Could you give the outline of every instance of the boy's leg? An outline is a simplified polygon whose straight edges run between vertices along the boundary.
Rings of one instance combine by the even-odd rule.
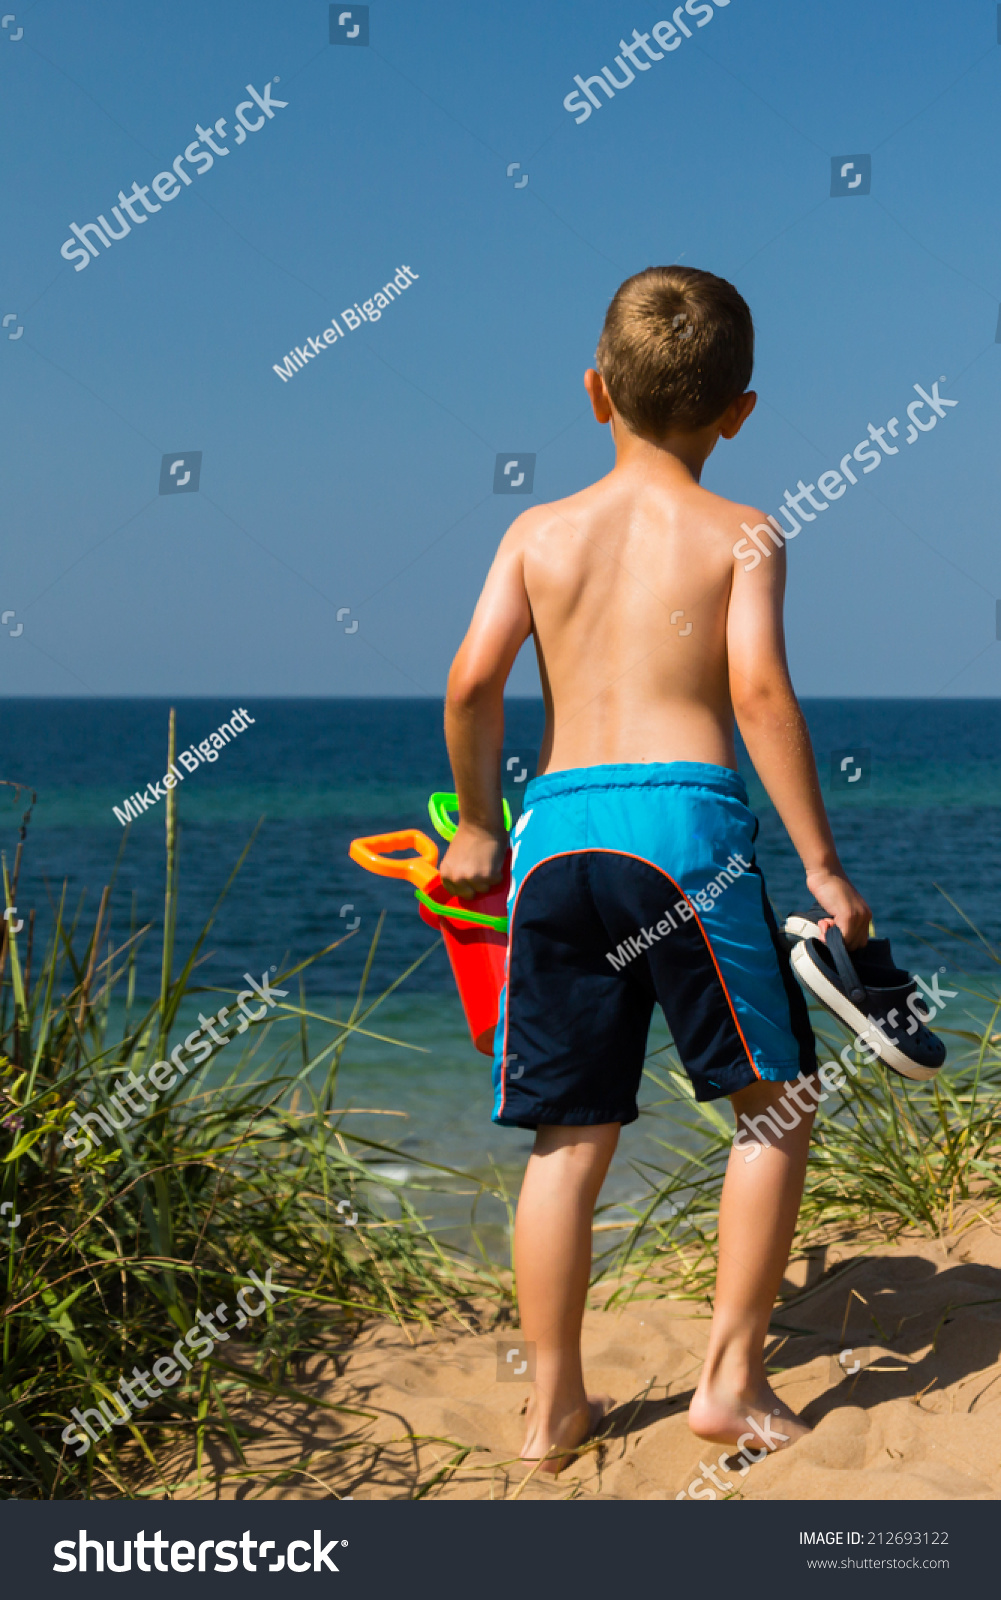
[[[519,1200],[515,1229],[515,1263],[521,1326],[526,1340],[535,1344],[535,1394],[528,1413],[528,1431],[522,1455],[530,1459],[544,1457],[555,1447],[571,1448],[583,1441],[600,1411],[599,1402],[589,1403],[584,1387],[580,1348],[581,1327],[591,1269],[593,1210],[619,1137],[620,1123],[593,1126],[541,1126],[527,1166]],[[553,1454],[551,1471],[563,1465],[566,1458]]]
[[[703,1371],[689,1410],[689,1424],[698,1436],[733,1445],[748,1432],[748,1414],[758,1422],[770,1415],[777,1440],[790,1442],[809,1431],[773,1393],[766,1378],[763,1353],[769,1322],[788,1259],[801,1197],[813,1120],[813,1109],[800,1109],[788,1094],[789,1084],[756,1082],[730,1097],[736,1119],[758,1117],[777,1106],[774,1122],[782,1124],[781,1134],[767,1133],[768,1145],[759,1138],[751,1148],[732,1146],[720,1203],[718,1269],[714,1313]],[[762,1438],[752,1434],[751,1449],[761,1448]],[[810,1093],[801,1091],[806,1106],[812,1105]],[[795,1126],[785,1127],[795,1117]]]

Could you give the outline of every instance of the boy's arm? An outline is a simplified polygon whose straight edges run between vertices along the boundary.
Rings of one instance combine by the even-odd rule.
[[[532,630],[532,617],[523,575],[521,532],[524,517],[518,519],[502,540],[475,609],[470,627],[450,669],[445,706],[445,735],[458,798],[459,826],[439,868],[446,891],[466,898],[482,892],[501,880],[508,840],[503,821],[500,769],[504,730],[503,696],[505,684],[518,652]]]
[[[807,727],[790,681],[786,659],[782,615],[786,560],[784,546],[748,572],[740,562],[735,563],[727,626],[730,690],[736,720],[751,759],[803,863],[809,890],[830,916],[821,923],[823,931],[836,922],[850,950],[866,943],[870,909],[849,881],[840,862],[825,809]]]

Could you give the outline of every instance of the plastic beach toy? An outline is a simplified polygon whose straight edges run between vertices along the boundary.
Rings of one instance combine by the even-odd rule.
[[[445,895],[438,869],[438,845],[419,829],[405,829],[353,840],[349,848],[350,858],[373,874],[407,880],[413,885],[422,921],[441,932],[475,1048],[482,1053],[491,1055],[507,951],[507,924],[506,905],[510,876],[510,852],[506,861],[503,880],[486,893],[467,900]],[[448,841],[454,836],[457,827],[450,814],[458,812],[456,794],[436,791],[429,799],[429,813],[434,827]],[[511,814],[504,801],[504,825],[510,829]],[[407,856],[390,854],[406,850],[415,852]]]

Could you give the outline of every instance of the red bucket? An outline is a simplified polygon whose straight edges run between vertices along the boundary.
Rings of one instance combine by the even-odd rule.
[[[441,932],[475,1049],[492,1056],[500,993],[504,982],[507,947],[507,934],[483,925],[439,916],[422,903],[418,906],[420,915],[427,924]],[[424,891],[443,906],[499,917],[506,916],[511,864],[507,860],[503,881],[484,894],[464,900],[456,896],[441,899],[441,879],[437,876]]]
[[[417,891],[441,905],[441,913],[419,902],[419,914],[425,922],[442,934],[475,1049],[491,1056],[507,953],[507,933],[479,922],[461,920],[471,914],[506,920],[510,870],[510,850],[506,858],[503,881],[484,894],[465,900],[455,896],[439,899],[442,884],[437,868],[438,849],[434,842],[418,830],[409,829],[353,840],[348,851],[353,861],[378,875],[409,880]],[[401,859],[387,853],[415,849],[416,855]],[[456,915],[447,915],[453,907]]]

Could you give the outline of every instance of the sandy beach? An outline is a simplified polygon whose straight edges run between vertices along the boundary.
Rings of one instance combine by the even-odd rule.
[[[298,1398],[230,1405],[233,1422],[254,1431],[242,1466],[228,1443],[209,1445],[199,1481],[192,1461],[175,1452],[168,1475],[177,1498],[530,1499],[800,1499],[865,1501],[995,1499],[1001,1489],[1001,1228],[968,1212],[964,1230],[941,1242],[907,1236],[892,1244],[834,1245],[792,1262],[774,1322],[768,1360],[777,1393],[813,1426],[813,1434],[741,1471],[737,1456],[697,1440],[687,1427],[686,1412],[708,1335],[708,1307],[673,1298],[635,1298],[621,1308],[601,1309],[617,1286],[601,1286],[584,1321],[584,1353],[589,1385],[615,1399],[600,1438],[554,1480],[516,1461],[528,1388],[523,1381],[498,1381],[498,1358],[516,1338],[510,1329],[465,1332],[454,1323],[430,1332],[382,1321],[371,1323],[344,1351],[308,1360],[297,1373]],[[360,1416],[324,1409],[329,1405],[355,1407]]]

